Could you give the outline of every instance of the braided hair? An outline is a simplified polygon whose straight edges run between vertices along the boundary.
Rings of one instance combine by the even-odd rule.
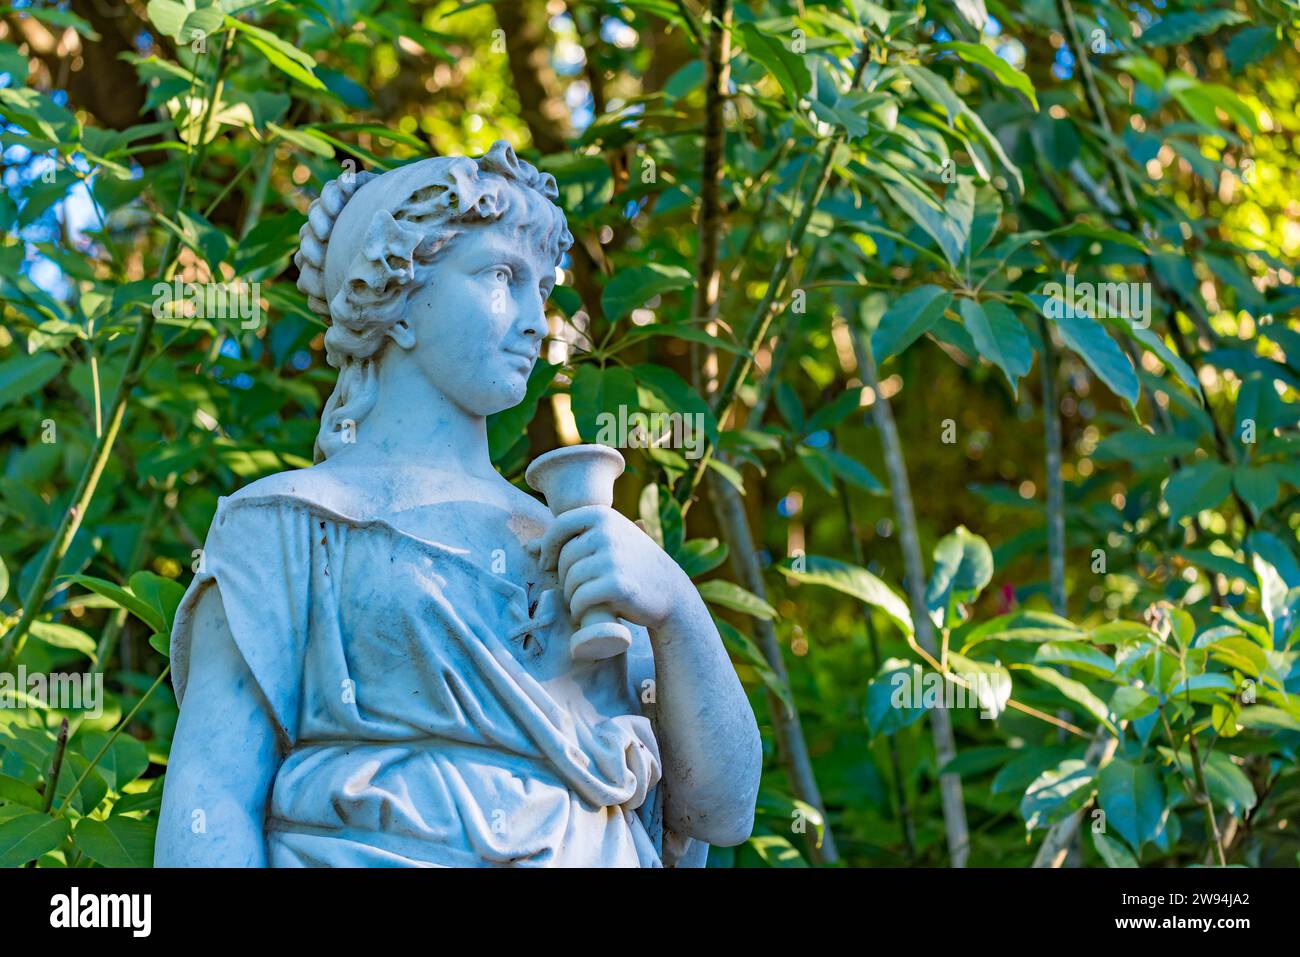
[[[573,242],[562,211],[554,204],[559,192],[554,177],[519,159],[507,142],[498,140],[482,158],[440,157],[420,161],[380,174],[360,172],[329,182],[309,208],[294,261],[299,269],[298,287],[307,295],[309,307],[330,324],[325,336],[327,362],[339,370],[338,381],[323,411],[315,448],[317,463],[344,446],[349,426],[353,429],[374,406],[377,396],[377,367],[394,326],[404,317],[410,295],[424,287],[433,275],[432,264],[449,243],[469,226],[497,221],[511,211],[519,212],[541,235],[542,246],[553,252],[557,264]]]

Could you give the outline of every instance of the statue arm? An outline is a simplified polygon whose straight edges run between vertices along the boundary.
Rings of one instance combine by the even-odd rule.
[[[752,831],[762,760],[761,741],[755,717],[725,647],[703,600],[688,581],[676,612],[651,633],[657,679],[657,721],[661,754],[664,764],[665,824],[676,833],[723,847],[744,843]]]
[[[198,600],[192,627],[188,681],[173,742],[165,784],[156,843],[156,866],[191,867],[213,866],[266,867],[265,817],[272,783],[281,760],[277,728],[269,708],[232,635],[218,588],[209,587]]]

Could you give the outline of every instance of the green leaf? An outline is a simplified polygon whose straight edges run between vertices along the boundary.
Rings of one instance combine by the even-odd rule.
[[[659,511],[660,490],[657,484],[649,483],[643,488],[638,501],[638,516],[647,534],[662,548],[664,544],[663,531]]]
[[[1110,719],[1108,706],[1083,683],[1067,677],[1051,668],[1020,664],[1014,664],[1009,667],[1028,672],[1041,681],[1053,687],[1068,699],[1079,705],[1109,731],[1118,737],[1118,732]]]
[[[960,58],[968,63],[978,65],[988,70],[1000,84],[1022,93],[1034,108],[1039,110],[1034,88],[1028,76],[1013,66],[988,47],[978,43],[956,42],[947,42],[936,45],[938,49],[955,52]]]
[[[693,274],[683,267],[647,263],[643,265],[622,269],[608,282],[602,293],[602,307],[609,322],[616,322],[655,296],[690,287],[694,281]]]
[[[1097,829],[1092,829],[1092,838],[1095,848],[1108,868],[1135,868],[1139,866],[1131,852],[1120,843],[1110,838],[1103,832]]]
[[[15,86],[19,86],[27,82],[29,70],[29,64],[28,57],[19,52],[18,48],[11,43],[3,42],[0,46],[0,72],[9,73]]]
[[[1220,806],[1235,815],[1240,816],[1254,807],[1257,799],[1254,789],[1249,779],[1226,752],[1213,750],[1206,759],[1201,749],[1201,757],[1206,784],[1211,796]],[[1176,761],[1188,776],[1194,775],[1192,762],[1186,751],[1175,752],[1168,747],[1160,747],[1159,752],[1170,762]]]
[[[811,90],[812,79],[803,57],[790,51],[780,39],[768,35],[752,23],[745,22],[740,25],[740,35],[744,49],[751,57],[764,65],[781,86],[792,107]]]
[[[825,459],[834,473],[846,482],[872,494],[881,495],[885,494],[885,489],[865,465],[848,455],[836,449],[829,448],[812,450],[818,455]]]
[[[970,532],[963,526],[959,527],[939,541],[934,550],[935,565],[926,592],[926,608],[939,628],[951,627],[956,623],[949,618],[956,604],[973,602],[993,576],[993,560],[990,548],[983,538]]]
[[[180,43],[188,45],[195,37],[196,32],[206,36],[222,28],[224,16],[220,7],[214,3],[197,7],[192,1],[183,3],[176,0],[150,0],[146,8],[148,17],[161,33]]]
[[[312,89],[327,91],[325,84],[314,74],[315,60],[307,53],[288,43],[269,31],[232,17],[226,17],[225,23],[244,34],[251,45],[261,53],[274,66],[293,79]]]
[[[313,154],[329,159],[335,157],[335,149],[333,145],[318,135],[314,135],[309,131],[288,129],[271,122],[265,124],[267,130],[290,144]]]
[[[191,11],[189,7],[177,0],[150,0],[146,8],[148,18],[160,33],[175,40],[179,37],[182,28]]]
[[[1245,67],[1257,62],[1272,52],[1278,43],[1276,27],[1269,25],[1259,25],[1246,28],[1236,33],[1228,43],[1224,49],[1231,71],[1234,75],[1239,74]]]
[[[1032,663],[1043,665],[1064,665],[1076,668],[1104,677],[1112,675],[1115,671],[1116,665],[1115,660],[1087,641],[1050,641],[1037,646]]]
[[[720,579],[714,579],[698,586],[699,593],[706,601],[764,620],[771,620],[776,617],[776,610],[768,603],[735,583]]]
[[[106,820],[84,818],[78,823],[73,835],[73,845],[88,857],[103,866],[113,868],[145,868],[153,866],[153,855],[157,822],[153,818],[143,820],[113,815]]]
[[[881,318],[871,337],[872,352],[876,363],[879,367],[889,358],[900,353],[927,331],[943,316],[952,299],[951,294],[934,285],[923,285],[900,296],[887,310]]]
[[[0,362],[0,409],[15,399],[28,397],[36,393],[64,368],[64,360],[52,352],[39,352],[29,355],[22,355]]]
[[[778,867],[782,868],[793,867],[797,868],[809,866],[787,838],[781,835],[767,834],[757,834],[749,838],[748,844],[769,867]]]
[[[1020,812],[1029,830],[1046,827],[1066,817],[1086,804],[1093,792],[1095,773],[1083,760],[1069,759],[1044,772],[1030,784],[1020,804]]]
[[[1140,688],[1127,686],[1117,688],[1110,699],[1110,707],[1119,720],[1136,720],[1151,714],[1159,705],[1159,699],[1155,696]]]
[[[952,128],[958,116],[962,116],[966,109],[965,105],[952,89],[945,79],[924,67],[902,63],[900,69],[920,95],[932,106],[939,106],[947,116],[949,128]]]
[[[1143,843],[1153,840],[1164,826],[1169,811],[1161,775],[1157,768],[1148,764],[1134,764],[1116,757],[1101,769],[1098,779],[1099,788],[1098,801],[1106,816],[1106,826],[1115,828],[1131,847],[1140,850]]]
[[[10,868],[23,866],[26,862],[38,859],[43,855],[58,848],[66,838],[69,826],[66,819],[33,812],[21,814],[0,824],[0,867]]]
[[[1086,638],[1085,633],[1067,619],[1047,612],[1032,610],[1021,610],[991,619],[977,626],[966,634],[962,651],[967,652],[984,641],[1022,641],[1026,642],[1077,641]]]
[[[1168,433],[1155,433],[1142,429],[1128,429],[1107,435],[1096,447],[1096,458],[1100,461],[1111,461],[1143,463],[1149,460],[1153,463],[1166,462],[1171,458],[1188,456],[1197,449],[1198,443],[1193,439]]]
[[[1275,463],[1256,466],[1242,463],[1233,470],[1232,485],[1249,507],[1257,520],[1277,502],[1281,491],[1280,480],[1293,466],[1279,466]]]
[[[1222,110],[1231,123],[1235,123],[1254,133],[1258,132],[1258,123],[1254,113],[1235,91],[1223,85],[1199,82],[1185,74],[1180,73],[1170,76],[1165,86],[1193,120],[1210,130],[1217,131],[1223,126],[1215,111]]]
[[[898,658],[891,658],[884,662],[875,677],[868,682],[866,696],[864,716],[873,737],[883,734],[890,735],[913,724],[925,716],[926,709],[923,705],[923,683],[926,675],[918,664]],[[942,683],[945,679],[932,671],[933,679]]]
[[[685,542],[682,549],[673,556],[679,565],[688,576],[693,578],[713,570],[726,560],[728,553],[728,546],[714,538],[699,538]]]
[[[1279,708],[1259,704],[1255,704],[1241,709],[1237,716],[1237,722],[1244,727],[1265,730],[1278,730],[1300,732],[1300,719]]]
[[[1233,9],[1212,9],[1170,14],[1145,29],[1140,39],[1144,46],[1165,46],[1183,44],[1196,37],[1213,32],[1223,27],[1247,22],[1248,18]]]
[[[975,190],[972,181],[966,177],[959,178],[942,201],[929,191],[914,184],[909,180],[900,177],[896,180],[885,179],[882,184],[894,202],[934,240],[952,267],[957,268],[968,245],[974,214]]]
[[[1164,488],[1164,497],[1170,510],[1170,519],[1174,521],[1216,506],[1231,492],[1233,473],[1230,467],[1214,461],[1204,461],[1181,469],[1171,476]]]
[[[1018,394],[1018,382],[1032,367],[1034,353],[1029,337],[1022,324],[1008,307],[997,301],[978,302],[972,299],[963,299],[960,304],[960,313],[981,356],[998,366],[1007,378],[1014,395]]]
[[[786,559],[775,565],[776,569],[789,578],[802,583],[827,586],[880,609],[893,620],[905,634],[911,634],[913,629],[910,612],[904,600],[885,583],[865,568],[822,556],[808,555],[793,559]]]
[[[31,624],[30,635],[51,646],[80,652],[95,660],[96,642],[92,637],[79,629],[69,626],[52,622],[36,621]]]
[[[7,802],[40,811],[43,806],[41,794],[32,786],[16,778],[0,773],[0,801]]]
[[[124,588],[108,581],[87,575],[68,575],[68,580],[76,584],[80,584],[92,591],[107,598],[137,617],[157,633],[168,629],[168,624],[161,609],[155,607],[147,600],[136,595],[128,588]]]
[[[1082,358],[1099,378],[1117,395],[1133,406],[1138,399],[1140,388],[1139,380],[1130,360],[1098,321],[1087,316],[1077,315],[1072,317],[1063,315],[1055,319],[1059,333],[1067,346]]]
[[[585,442],[596,442],[620,448],[634,439],[631,435],[622,436],[618,434],[620,425],[626,422],[631,430],[634,421],[628,417],[640,411],[636,382],[630,370],[621,366],[600,367],[592,363],[580,365],[575,373],[570,390],[572,411],[581,437]],[[648,443],[655,437],[647,434],[634,440]]]
[[[95,771],[112,791],[121,792],[124,786],[139,778],[147,769],[150,763],[146,747],[143,742],[126,733],[121,733],[116,736],[95,765]],[[76,752],[90,762],[110,740],[110,732],[84,732],[77,737]]]
[[[632,372],[638,384],[650,392],[663,406],[667,411],[679,413],[685,416],[700,417],[683,419],[684,424],[699,421],[703,422],[705,433],[711,442],[717,443],[718,435],[717,422],[710,408],[703,398],[675,372],[667,367],[648,363],[644,363],[633,367]]]
[[[185,594],[185,587],[173,580],[148,571],[140,571],[131,575],[127,583],[133,594],[146,602],[160,614],[166,627],[160,630],[170,632],[177,609]]]
[[[697,343],[739,355],[748,355],[747,350],[739,344],[709,333],[699,326],[680,322],[671,322],[661,323],[657,322],[642,326],[637,326],[619,341],[619,346],[653,337],[669,337]]]

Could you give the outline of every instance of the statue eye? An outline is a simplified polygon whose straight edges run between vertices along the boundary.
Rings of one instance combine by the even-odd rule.
[[[492,268],[490,275],[496,282],[507,283],[511,281],[513,274],[510,268],[504,265],[500,265]]]

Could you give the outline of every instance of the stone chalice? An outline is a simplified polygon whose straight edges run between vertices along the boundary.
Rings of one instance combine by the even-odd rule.
[[[527,467],[525,478],[529,486],[543,495],[552,513],[557,516],[576,508],[595,505],[610,507],[613,501],[613,484],[625,469],[624,459],[618,451],[608,446],[593,444],[582,444],[554,450],[539,457]],[[625,652],[631,643],[631,632],[611,613],[601,608],[593,608],[585,613],[571,640],[571,655],[578,660],[603,660]]]

